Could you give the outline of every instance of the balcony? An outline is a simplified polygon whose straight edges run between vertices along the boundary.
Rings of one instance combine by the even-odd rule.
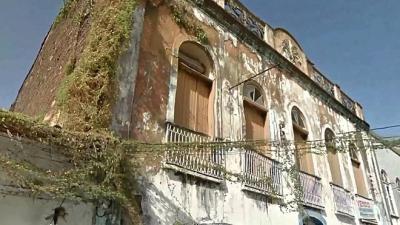
[[[354,215],[354,211],[352,197],[351,193],[343,188],[339,186],[332,184],[331,185],[332,191],[334,196],[335,212],[336,214],[345,215],[353,217]]]
[[[308,174],[304,172],[300,172],[300,183],[303,189],[303,201],[304,205],[316,208],[324,208],[323,204],[322,195],[322,185],[321,180],[320,178],[313,175]]]
[[[213,144],[216,140],[204,135],[193,132],[184,128],[181,128],[170,123],[167,124],[166,138],[168,143],[185,143],[188,145],[177,146],[171,145],[166,152],[166,165],[169,167],[191,175],[213,180],[215,179],[222,180],[224,173],[226,149],[218,145]]]
[[[245,149],[242,155],[242,168],[243,182],[246,188],[246,190],[258,192],[264,194],[282,196],[283,192],[282,177],[282,168],[279,162],[271,159],[254,151],[249,149]]]

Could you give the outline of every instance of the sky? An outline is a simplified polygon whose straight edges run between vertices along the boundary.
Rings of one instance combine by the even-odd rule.
[[[311,61],[330,79],[336,83],[351,97],[363,106],[367,122],[374,128],[400,124],[400,96],[399,92],[400,82],[400,1],[396,0],[336,0],[332,1],[322,0],[241,0],[249,9],[273,27],[282,27],[289,31],[298,41]],[[19,88],[34,60],[43,39],[62,4],[62,0],[0,0],[0,108],[8,108],[15,98]],[[383,136],[400,135],[400,128],[380,131]]]

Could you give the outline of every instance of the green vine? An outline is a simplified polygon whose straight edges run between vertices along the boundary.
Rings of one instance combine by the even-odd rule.
[[[106,133],[85,133],[73,132],[51,127],[18,114],[11,113],[4,111],[0,111],[0,132],[8,134],[9,138],[19,141],[25,138],[42,143],[59,146],[63,150],[58,153],[69,157],[72,168],[59,171],[45,170],[37,167],[32,163],[9,158],[4,155],[0,156],[0,166],[18,186],[30,191],[33,195],[45,193],[58,198],[95,201],[102,199],[114,200],[127,209],[133,221],[140,221],[138,214],[139,210],[133,194],[135,191],[137,175],[139,166],[134,142],[125,142]]]
[[[138,206],[133,195],[136,191],[137,182],[144,174],[146,167],[150,165],[159,168],[166,151],[171,152],[178,157],[186,157],[189,149],[204,152],[214,149],[251,149],[261,154],[267,151],[277,151],[282,167],[282,172],[286,173],[287,186],[291,191],[293,198],[279,198],[277,190],[273,189],[267,194],[283,208],[290,210],[302,211],[303,205],[303,190],[300,179],[299,169],[294,163],[294,152],[301,150],[300,154],[310,152],[314,154],[327,154],[325,146],[319,142],[313,143],[303,149],[295,148],[294,142],[286,141],[273,142],[261,141],[246,141],[195,143],[142,143],[135,141],[127,141],[113,136],[109,133],[77,132],[51,127],[22,115],[0,110],[0,132],[17,141],[27,138],[42,143],[61,147],[59,154],[67,155],[73,168],[60,171],[43,170],[28,162],[23,162],[0,155],[0,166],[19,186],[29,190],[33,193],[46,193],[58,198],[63,198],[96,201],[102,199],[114,200],[124,207],[128,209],[135,221],[140,221],[138,214],[139,210]],[[210,168],[210,163],[203,164],[199,162],[197,166],[220,171],[223,175],[223,179],[234,182],[249,182],[248,177],[241,172],[233,172],[221,165],[217,165]],[[274,182],[267,173],[249,181],[262,185],[273,187]],[[346,145],[355,139],[353,135],[346,135],[335,141],[342,143],[342,147],[336,143],[341,152],[345,152]],[[315,149],[309,152],[310,148]],[[193,150],[190,154],[194,154]]]
[[[53,24],[53,26],[57,26],[63,19],[67,18],[67,17],[69,14],[74,5],[78,0],[65,0],[63,5]]]
[[[96,129],[107,129],[110,123],[112,107],[116,96],[116,74],[118,70],[118,59],[127,47],[133,24],[132,18],[136,2],[135,0],[119,0],[110,2],[105,5],[94,5],[91,14],[91,24],[87,39],[81,57],[69,65],[66,70],[66,77],[59,90],[57,97],[57,101],[62,113],[64,127],[72,130],[83,131],[88,131]],[[59,15],[65,15],[71,3],[67,3]]]
[[[202,25],[197,24],[193,19],[189,17],[188,12],[187,6],[184,4],[188,4],[181,1],[175,1],[169,3],[169,9],[170,7],[172,17],[174,21],[177,25],[181,27],[188,33],[196,37],[196,38],[200,43],[207,44],[209,43],[209,41],[206,33],[201,26]]]

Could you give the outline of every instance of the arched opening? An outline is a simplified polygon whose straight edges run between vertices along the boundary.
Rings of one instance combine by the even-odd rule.
[[[259,106],[264,106],[264,94],[261,88],[253,82],[246,82],[244,85],[243,89],[244,97],[249,100],[255,103],[261,105]]]
[[[339,157],[335,144],[335,136],[333,131],[329,129],[325,129],[325,144],[327,152],[328,161],[332,179],[332,183],[339,186],[342,186],[343,184],[340,168]]]
[[[293,128],[294,140],[296,148],[295,157],[296,155],[296,163],[299,169],[304,172],[314,175],[314,170],[313,166],[312,155],[310,151],[310,148],[307,143],[308,135],[309,133],[306,127],[305,118],[303,114],[298,107],[294,106],[291,111],[292,124]]]
[[[381,178],[382,182],[387,183],[389,183],[389,181],[386,171],[382,169],[381,172]]]
[[[323,222],[322,222],[316,218],[314,217],[307,217],[303,219],[302,224],[303,225],[324,225]]]
[[[361,161],[360,161],[358,156],[357,149],[356,145],[353,143],[349,143],[349,153],[351,160],[353,169],[353,173],[355,178],[356,184],[357,194],[362,195],[360,196],[368,197],[368,193],[366,185],[364,178],[364,175],[362,170]]]
[[[267,110],[264,105],[264,93],[260,86],[252,81],[244,84],[243,91],[243,103],[245,120],[246,124],[246,129],[245,136],[246,140],[267,140]],[[270,155],[270,152],[266,152],[267,155]]]
[[[381,172],[381,179],[383,183],[385,195],[386,195],[386,198],[388,201],[390,212],[391,215],[396,215],[395,210],[395,206],[394,199],[392,193],[390,182],[390,180],[385,170],[382,169]],[[396,181],[397,183],[397,180]]]
[[[186,128],[190,130],[210,136],[212,135],[213,125],[213,82],[210,78],[210,75],[213,69],[210,56],[203,46],[192,42],[184,42],[180,47],[179,51],[178,70],[177,82],[174,112],[174,122],[179,126]]]

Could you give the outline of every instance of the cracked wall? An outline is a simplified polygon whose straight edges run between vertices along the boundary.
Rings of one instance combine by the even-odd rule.
[[[290,221],[294,224],[298,223],[299,216],[296,212],[285,213],[280,210],[279,205],[271,203],[261,195],[244,192],[240,183],[227,181],[218,184],[199,180],[172,170],[161,170],[151,170],[148,179],[143,185],[145,198],[142,204],[148,224],[170,224],[180,220],[187,223],[212,224],[286,224]],[[131,133],[133,138],[146,141],[164,141],[166,122],[173,122],[173,114],[176,88],[177,56],[180,44],[185,41],[197,41],[194,37],[187,33],[173,21],[168,7],[162,4],[158,5],[147,4],[145,11],[143,32],[139,58],[139,69],[136,83],[135,98],[133,102],[132,127]],[[214,101],[214,136],[230,140],[243,140],[246,132],[243,108],[243,84],[230,90],[234,85],[275,64],[269,54],[243,41],[234,33],[200,10],[195,7],[188,12],[207,34],[209,42],[205,47],[210,54],[215,66],[213,73],[215,90]],[[324,138],[324,129],[328,127],[338,134],[356,130],[355,125],[345,116],[329,106],[319,93],[294,75],[278,69],[273,69],[254,79],[264,90],[266,99],[265,106],[268,110],[267,118],[269,125],[270,140],[280,140],[280,124],[285,124],[286,139],[293,139],[290,113],[291,107],[298,106],[305,115],[310,140],[319,140]],[[357,224],[356,220],[336,216],[330,188],[330,173],[326,155],[312,155],[317,176],[321,177],[325,189],[323,194],[326,204],[325,210],[321,215],[333,224]],[[347,154],[340,154],[341,174],[345,178],[344,187],[354,192],[354,177]],[[237,170],[241,165],[237,158],[229,158],[230,169]],[[302,71],[308,72],[307,63],[304,53],[300,52]],[[277,40],[288,38],[287,34],[281,34]],[[276,153],[271,156],[277,160],[281,155]],[[159,165],[150,166],[159,169]],[[300,45],[293,43],[300,49]],[[285,221],[281,220],[284,215]]]

